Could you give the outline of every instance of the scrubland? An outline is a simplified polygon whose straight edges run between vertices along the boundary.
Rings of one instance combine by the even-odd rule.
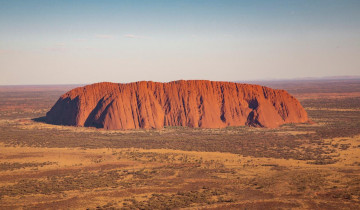
[[[288,124],[276,129],[269,129],[242,127],[230,127],[222,129],[196,129],[177,127],[170,127],[159,130],[110,131],[92,128],[48,125],[41,119],[64,91],[58,89],[23,91],[3,88],[0,92],[0,209],[52,209],[56,208],[67,209],[174,209],[179,208],[196,209],[360,209],[360,81],[351,83],[352,90],[343,83],[311,84],[318,89],[288,84],[278,84],[281,88],[286,88],[299,99],[315,124]]]

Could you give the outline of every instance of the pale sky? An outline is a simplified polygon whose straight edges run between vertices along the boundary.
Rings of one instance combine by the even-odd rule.
[[[0,1],[0,85],[49,84],[80,84],[106,81],[115,82],[132,82],[142,80],[150,80],[163,82],[182,79],[200,79],[225,81],[252,80],[355,75],[360,76],[360,1],[334,0],[301,0],[273,1],[269,0],[255,1],[199,0],[127,1],[69,0],[55,1],[14,0]]]

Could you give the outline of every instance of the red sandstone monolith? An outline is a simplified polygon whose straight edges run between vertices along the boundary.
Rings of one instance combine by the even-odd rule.
[[[220,82],[197,80],[185,81],[181,80],[167,83],[151,82],[140,82],[121,84],[103,82],[76,88],[62,95],[46,116],[46,122],[53,124],[80,126],[86,126],[109,129],[137,129],[162,128],[166,126],[181,126],[207,128],[222,128],[228,126],[247,126],[274,128],[286,123],[304,123],[309,121],[307,113],[301,105],[298,100],[283,90],[277,90],[257,85],[242,84],[229,82]]]

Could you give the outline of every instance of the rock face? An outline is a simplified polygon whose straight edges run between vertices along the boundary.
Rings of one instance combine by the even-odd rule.
[[[228,126],[249,126],[274,128],[286,123],[303,123],[309,121],[305,110],[295,98],[283,90],[276,90],[262,86],[227,82],[219,82],[198,80],[186,81],[181,80],[167,83],[149,82],[139,82],[124,84],[119,84],[106,82],[94,84],[76,88],[62,95],[46,116],[46,122],[53,124],[80,126],[86,126],[109,129],[137,129],[162,128],[166,126],[181,126],[207,128],[222,128]]]

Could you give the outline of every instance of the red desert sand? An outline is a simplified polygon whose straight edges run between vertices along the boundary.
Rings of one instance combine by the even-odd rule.
[[[159,129],[165,126],[181,126],[207,128],[221,128],[229,126],[247,126],[274,128],[286,123],[304,123],[309,122],[308,115],[297,99],[292,96],[284,90],[278,90],[256,85],[198,80],[185,81],[181,80],[167,83],[151,82],[146,81],[124,84],[103,82],[76,88],[62,95],[46,116],[46,122],[54,124],[93,127],[109,129],[147,129],[154,128]]]

